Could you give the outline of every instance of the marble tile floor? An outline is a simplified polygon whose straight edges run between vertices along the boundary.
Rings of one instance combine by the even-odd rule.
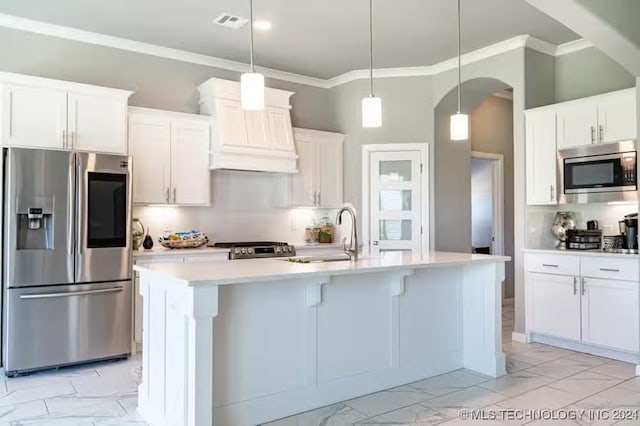
[[[449,425],[481,424],[486,425],[537,425],[546,423],[527,420],[484,421],[460,420],[457,413],[462,409],[481,409],[498,411],[506,408],[525,409],[560,409],[575,410],[627,408],[640,411],[640,378],[634,377],[634,365],[538,344],[523,344],[510,340],[513,323],[513,306],[503,306],[504,347],[508,360],[508,375],[495,379],[465,370],[461,370],[358,398],[272,422],[263,426],[332,426],[403,425],[422,426],[438,424]],[[28,376],[10,379],[0,376],[0,426],[44,425],[59,426],[109,426],[146,425],[136,413],[137,390],[140,374],[140,356],[125,361],[98,363],[37,373]],[[640,419],[617,423],[613,420],[593,421],[585,418],[579,421],[556,421],[551,424],[569,423],[585,425],[640,424]]]

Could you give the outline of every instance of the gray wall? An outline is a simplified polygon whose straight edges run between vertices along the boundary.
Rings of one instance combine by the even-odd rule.
[[[211,77],[239,80],[239,73],[121,50],[50,37],[8,29],[0,28],[0,43],[3,47],[0,57],[0,71],[13,72],[131,90],[136,92],[130,100],[130,105],[192,113],[198,113],[197,86]],[[332,93],[324,89],[269,79],[268,86],[297,92],[292,98],[293,109],[292,120],[295,126],[332,131],[336,130]]]
[[[409,77],[405,78],[387,78],[375,80],[374,92],[382,98],[383,118],[383,127],[375,129],[362,129],[360,111],[361,99],[369,94],[369,85],[367,80],[353,81],[331,89],[334,96],[338,130],[346,135],[344,146],[344,198],[355,205],[358,211],[361,211],[362,193],[362,178],[361,174],[362,154],[362,145],[380,143],[431,143],[433,139],[433,121],[430,77]]]
[[[503,155],[503,196],[504,208],[503,212],[504,224],[504,255],[514,257],[514,173],[513,152],[514,148],[513,141],[513,104],[511,100],[490,96],[484,100],[473,112],[470,118],[471,138],[471,150],[479,152],[498,154]],[[506,267],[505,298],[514,298],[514,271],[513,262],[509,262]]]
[[[555,61],[555,102],[561,102],[623,89],[635,86],[635,77],[625,69],[596,48],[590,48],[557,57]]]

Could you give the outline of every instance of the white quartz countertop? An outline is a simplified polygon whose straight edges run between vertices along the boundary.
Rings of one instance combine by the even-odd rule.
[[[378,257],[363,257],[356,262],[345,261],[333,262],[294,263],[283,259],[260,259],[238,260],[223,262],[197,263],[172,263],[154,264],[145,266],[135,265],[133,269],[143,272],[147,272],[176,280],[189,285],[205,284],[210,285],[221,285],[271,281],[285,279],[294,279],[373,272],[383,272],[396,270],[459,266],[469,264],[496,263],[509,261],[510,257],[475,254],[440,252],[430,252],[424,255],[411,253],[396,253],[390,252]]]
[[[179,256],[204,254],[229,253],[229,249],[205,247],[195,248],[189,249],[185,248],[181,249],[168,249],[158,245],[149,250],[142,249],[133,251],[133,258],[160,256]]]
[[[528,253],[539,253],[559,255],[581,256],[594,257],[604,257],[621,258],[638,259],[640,255],[634,254],[614,253],[610,253],[604,252],[597,250],[589,251],[591,250],[568,250],[546,249],[524,249],[523,252]]]

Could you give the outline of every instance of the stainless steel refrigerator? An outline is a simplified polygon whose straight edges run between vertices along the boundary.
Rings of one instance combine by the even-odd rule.
[[[126,357],[130,354],[132,327],[132,296],[130,236],[131,196],[131,164],[129,157],[86,153],[13,148],[3,150],[3,316],[3,365],[8,376],[40,369],[103,359]]]

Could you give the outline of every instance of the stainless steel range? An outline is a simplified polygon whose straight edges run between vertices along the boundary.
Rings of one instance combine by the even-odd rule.
[[[221,248],[230,248],[229,259],[233,260],[262,258],[281,257],[288,257],[296,255],[295,247],[285,242],[258,241],[256,242],[219,242],[209,245],[210,247]]]

